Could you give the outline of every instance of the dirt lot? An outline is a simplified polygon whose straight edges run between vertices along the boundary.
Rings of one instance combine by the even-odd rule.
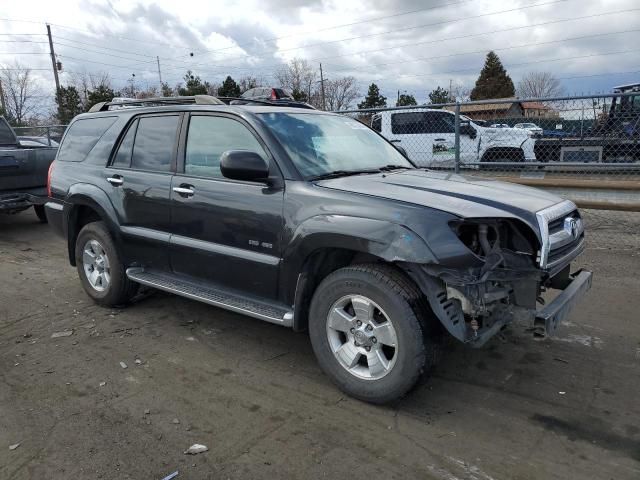
[[[631,248],[616,250],[604,244],[589,250],[581,261],[595,271],[594,289],[553,340],[535,342],[523,331],[514,329],[482,350],[453,347],[432,374],[404,400],[390,407],[374,407],[342,395],[319,370],[306,335],[169,295],[154,293],[123,310],[105,310],[90,303],[82,290],[74,269],[67,264],[64,244],[29,212],[0,220],[0,479],[159,479],[179,469],[178,479],[339,478],[419,478],[448,480],[535,479],[640,479],[640,250]],[[195,442],[207,445],[210,451],[191,457],[182,453]],[[71,337],[51,338],[52,333],[73,329]]]

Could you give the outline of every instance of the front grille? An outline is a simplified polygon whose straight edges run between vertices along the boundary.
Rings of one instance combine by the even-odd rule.
[[[554,269],[569,263],[575,256],[581,252],[584,244],[584,230],[581,217],[574,203],[567,200],[536,213],[542,240],[542,246],[540,254],[540,266],[545,269]]]

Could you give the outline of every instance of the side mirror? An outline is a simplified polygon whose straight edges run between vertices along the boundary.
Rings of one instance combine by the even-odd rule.
[[[227,178],[235,180],[250,181],[267,182],[269,175],[269,167],[267,161],[258,153],[246,150],[231,150],[223,153],[221,157],[220,168],[222,175]]]
[[[465,121],[461,121],[460,124],[460,134],[469,136],[472,140],[476,138],[476,131],[470,123],[471,122]]]
[[[406,158],[408,158],[408,155],[406,151],[402,146],[398,145],[394,145],[395,148]]]

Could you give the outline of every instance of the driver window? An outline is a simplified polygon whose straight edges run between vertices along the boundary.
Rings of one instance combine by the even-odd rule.
[[[255,152],[267,159],[266,153],[254,135],[244,125],[237,121],[226,117],[202,116],[193,116],[190,120],[186,145],[185,174],[202,177],[223,178],[220,169],[220,157],[226,150],[247,150]]]

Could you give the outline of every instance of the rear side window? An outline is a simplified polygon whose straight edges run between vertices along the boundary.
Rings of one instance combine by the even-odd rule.
[[[16,145],[16,138],[13,133],[12,129],[10,127],[3,118],[0,117],[0,145]]]
[[[132,169],[156,171],[169,171],[175,150],[176,135],[179,119],[179,115],[172,115],[168,116],[143,117],[139,119],[135,139],[131,164]]]
[[[113,123],[116,121],[117,117],[101,117],[99,118],[93,118],[77,120],[70,126],[58,151],[57,160],[62,161],[80,162],[84,160],[96,144]]]
[[[129,128],[120,146],[112,164],[112,166],[120,168],[129,168],[131,164],[131,159],[135,135],[137,127],[138,121],[136,120]]]
[[[409,112],[405,113],[391,114],[392,134],[418,134],[441,133],[455,133],[455,119],[453,115],[445,112]]]

